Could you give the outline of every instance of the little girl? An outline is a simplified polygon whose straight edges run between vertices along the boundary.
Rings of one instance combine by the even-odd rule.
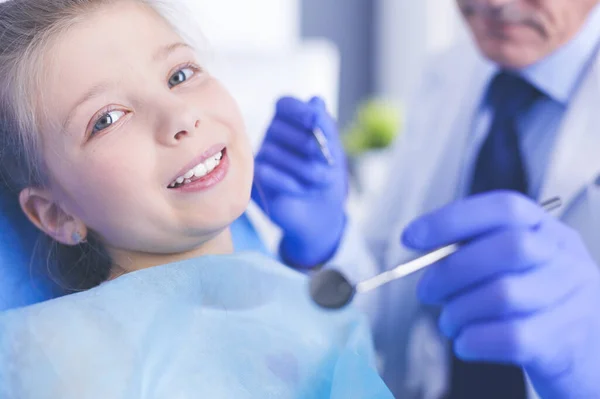
[[[0,315],[0,398],[385,398],[391,396],[374,370],[372,349],[364,320],[351,310],[333,313],[322,312],[309,301],[304,277],[258,254],[233,254],[229,225],[244,212],[249,201],[253,172],[253,158],[238,107],[224,88],[202,67],[195,50],[173,19],[151,0],[13,0],[0,4],[0,135],[2,139],[1,173],[18,196],[23,211],[34,224],[57,244],[62,280],[82,292]]]

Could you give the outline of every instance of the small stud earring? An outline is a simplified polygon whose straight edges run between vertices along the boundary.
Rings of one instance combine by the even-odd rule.
[[[84,240],[82,236],[79,232],[76,231],[72,233],[72,239],[75,244],[80,244],[84,242]]]

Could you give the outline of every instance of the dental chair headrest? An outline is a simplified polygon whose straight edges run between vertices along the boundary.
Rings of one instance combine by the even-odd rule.
[[[39,236],[37,230],[26,218],[22,211],[14,194],[8,192],[4,186],[0,186],[0,311],[36,303],[49,298],[49,288],[46,281],[39,274],[39,264],[34,263],[42,260],[33,258],[34,248]]]

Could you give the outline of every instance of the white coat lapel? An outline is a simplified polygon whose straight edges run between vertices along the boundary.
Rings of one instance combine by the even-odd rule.
[[[435,89],[428,92],[426,109],[436,111],[426,118],[421,116],[416,132],[425,143],[419,146],[420,152],[417,159],[410,159],[410,163],[417,164],[420,170],[414,173],[419,178],[410,185],[412,191],[410,196],[403,195],[403,211],[390,235],[390,244],[385,258],[387,267],[392,267],[401,262],[414,257],[415,254],[398,244],[398,240],[407,224],[419,216],[442,206],[456,199],[460,180],[464,165],[464,154],[473,126],[473,118],[493,70],[492,65],[485,63],[470,45],[458,56],[452,57],[450,63],[441,63],[436,70],[437,74],[430,78],[429,85],[435,85]],[[414,166],[404,162],[404,170]]]
[[[562,209],[563,214],[567,209],[569,205],[577,196],[600,172],[600,56],[596,61],[583,81],[580,89],[573,100],[560,129],[543,186],[541,198],[547,198],[558,195],[562,198],[565,205]]]
[[[468,159],[464,156],[468,151],[472,139],[472,135],[475,127],[474,123],[478,109],[494,70],[491,65],[479,62],[477,68],[464,74],[463,81],[453,87],[448,88],[448,93],[461,93],[460,97],[454,94],[455,98],[446,98],[447,103],[456,102],[452,114],[448,114],[441,126],[448,126],[449,132],[445,132],[441,141],[438,162],[430,184],[427,188],[429,195],[425,195],[426,201],[424,201],[425,210],[429,211],[445,205],[459,197],[464,177],[465,163]]]

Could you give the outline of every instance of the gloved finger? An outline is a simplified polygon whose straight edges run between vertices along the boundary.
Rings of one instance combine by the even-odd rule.
[[[320,97],[318,96],[314,96],[309,100],[309,104],[319,111],[327,112],[327,107],[324,100]]]
[[[317,115],[317,109],[312,105],[293,97],[281,97],[276,104],[276,109],[275,118],[286,121],[301,129],[310,130],[314,128]]]
[[[267,131],[264,144],[271,143],[282,147],[296,155],[311,159],[324,160],[317,142],[311,130],[301,129],[283,120],[278,119],[274,119]]]
[[[537,345],[533,329],[526,318],[515,318],[485,322],[470,326],[461,331],[453,344],[455,355],[464,361],[489,362],[520,365],[530,361]]]
[[[559,306],[547,311],[535,313],[524,317],[489,321],[471,325],[461,331],[454,342],[454,350],[457,356],[466,361],[491,362],[522,365],[527,366],[543,364],[547,369],[561,370],[568,365],[569,351],[578,333],[573,328],[579,325],[580,314],[568,301]]]
[[[341,143],[338,126],[336,122],[328,111],[325,102],[319,97],[314,97],[308,102],[312,106],[316,108],[316,126],[320,127],[324,134],[329,144],[331,151],[336,157],[343,156],[343,147]]]
[[[565,267],[564,259],[556,260],[546,267],[534,269],[527,272],[509,274],[474,287],[453,298],[444,306],[439,319],[439,327],[443,334],[450,338],[456,337],[460,331],[471,325],[486,321],[520,317],[555,306],[565,301],[585,284],[580,275]]]
[[[314,97],[309,101],[309,105],[312,106],[315,111],[316,118],[315,122],[317,126],[321,128],[325,136],[329,141],[336,140],[339,138],[337,126],[336,126],[335,122],[327,110],[325,102],[319,97]]]
[[[554,225],[547,223],[543,223],[537,229],[529,228],[516,228],[499,230],[464,244],[457,252],[445,259],[429,267],[424,273],[418,285],[418,295],[421,301],[427,304],[438,304],[444,302],[448,298],[459,294],[473,285],[482,283],[487,280],[500,277],[506,273],[522,272],[538,265],[542,265],[552,260],[555,255],[559,251],[560,239],[553,234]]]
[[[336,163],[344,164],[345,157],[344,150],[338,132],[336,123],[326,109],[324,102],[316,96],[307,104],[297,99],[289,97],[285,97],[279,100],[275,117],[271,126],[268,130],[265,138],[265,142],[273,141],[288,148],[294,152],[303,153],[310,158],[317,159],[321,162],[327,162],[313,133],[315,128],[319,127],[327,140],[326,144]]]
[[[257,163],[255,167],[254,183],[253,184],[257,189],[252,191],[253,199],[260,205],[262,202],[264,196],[271,196],[285,194],[295,196],[301,196],[305,193],[306,189],[303,184],[288,174],[268,164],[261,164]]]
[[[522,195],[517,193],[505,191],[499,191],[475,196],[455,202],[416,220],[405,229],[402,240],[407,247],[418,250],[429,250],[453,243],[465,241],[501,228],[516,227],[533,227],[537,225],[547,216],[541,207]]]
[[[330,185],[334,177],[331,168],[325,163],[318,161],[310,160],[300,157],[284,148],[278,146],[266,141],[256,159],[257,164],[268,164],[273,168],[277,169],[289,175],[309,188],[322,187],[326,187]]]

